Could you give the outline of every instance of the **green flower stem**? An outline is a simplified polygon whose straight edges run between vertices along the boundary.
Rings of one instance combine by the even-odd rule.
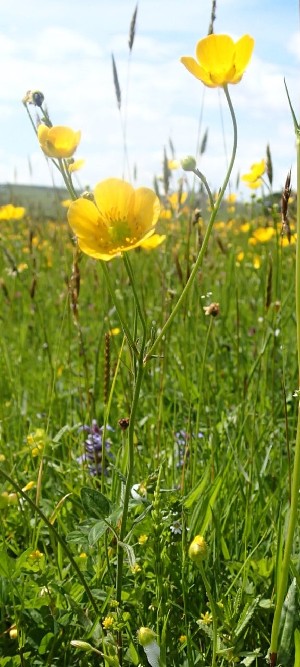
[[[193,170],[193,173],[200,179],[204,186],[207,192],[209,198],[211,209],[213,210],[215,206],[215,204],[212,193],[210,189],[206,179],[203,173],[201,172],[197,169],[197,168]]]
[[[135,420],[140,392],[145,368],[144,369],[143,358],[144,350],[142,346],[137,365],[137,372],[135,380],[131,411],[129,420],[128,437],[128,466],[124,497],[122,518],[119,537],[119,542],[124,542],[126,531],[128,512],[134,465],[134,432]],[[121,604],[122,582],[124,555],[124,550],[122,546],[118,545],[117,566],[116,593],[116,598],[119,604]]]
[[[213,648],[212,663],[212,667],[216,667],[216,659],[218,643],[217,626],[217,611],[215,603],[212,595],[210,586],[204,570],[203,564],[204,563],[200,562],[197,564],[201,574],[205,588],[206,592],[210,605],[212,615],[213,623]]]
[[[293,545],[294,534],[297,521],[298,500],[300,485],[300,402],[298,402],[298,413],[294,463],[291,492],[291,501],[287,532],[283,558],[279,575],[279,582],[272,628],[269,658],[271,666],[275,667],[277,659],[280,619],[285,596],[287,589],[289,570]],[[298,390],[300,387],[300,235],[298,232],[296,244],[296,269],[295,274],[296,283],[295,287],[297,332],[298,376]],[[300,194],[300,127],[297,125],[296,132],[297,162],[297,190]],[[298,195],[297,202],[297,229],[300,230],[300,199]]]
[[[78,196],[74,188],[71,177],[70,173],[68,171],[66,163],[64,159],[60,158],[58,160],[59,168],[67,189],[72,199],[74,200],[78,199]],[[55,164],[56,164],[54,160],[52,160]]]
[[[169,317],[162,328],[160,333],[147,353],[144,359],[144,364],[150,359],[158,345],[162,340],[174,319],[192,285],[201,266],[206,252],[209,240],[216,217],[227,186],[230,178],[235,159],[237,146],[237,125],[233,107],[227,86],[224,86],[224,91],[228,104],[231,115],[233,126],[233,142],[232,155],[226,176],[213,209],[210,218],[204,238],[203,243],[189,278],[182,292]]]
[[[5,480],[9,482],[16,491],[31,507],[41,518],[48,528],[50,534],[52,533],[66,554],[72,566],[76,572],[79,580],[83,587],[97,617],[99,616],[99,610],[98,605],[82,573],[65,541],[58,532],[51,521],[47,518],[38,505],[35,504],[28,494],[23,491],[21,487],[17,484],[11,476],[4,472],[2,468],[0,468],[0,474]]]
[[[128,327],[125,319],[123,316],[122,312],[119,307],[114,288],[111,281],[107,265],[105,261],[101,261],[100,263],[105,277],[108,289],[120,321],[122,327],[128,343],[133,353],[137,358],[138,354],[138,351],[135,343],[131,335],[130,331]]]
[[[105,470],[106,450],[105,446],[106,438],[107,426],[113,397],[115,388],[116,381],[118,374],[122,355],[126,338],[124,334],[118,358],[110,391],[107,404],[104,413],[103,425],[102,438],[102,460],[101,483],[101,490],[104,495],[105,489]]]
[[[123,255],[123,259],[125,266],[130,282],[133,293],[136,306],[139,317],[142,325],[143,331],[143,341],[142,345],[144,346],[146,341],[146,322],[143,311],[141,307],[140,303],[136,289],[134,277],[130,260],[126,251]]]

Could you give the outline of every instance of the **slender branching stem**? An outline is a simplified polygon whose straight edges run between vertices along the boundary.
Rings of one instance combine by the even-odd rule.
[[[195,279],[202,264],[216,217],[227,186],[230,178],[235,159],[237,146],[237,125],[234,111],[227,86],[225,84],[224,90],[230,111],[233,125],[233,145],[231,158],[225,178],[217,199],[212,211],[201,248],[189,278],[180,296],[169,317],[162,328],[160,333],[149,350],[148,350],[144,360],[145,364],[151,357],[168,330],[188,293]]]

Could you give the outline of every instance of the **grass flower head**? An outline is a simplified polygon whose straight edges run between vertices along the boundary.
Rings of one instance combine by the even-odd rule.
[[[158,197],[151,189],[142,187],[135,190],[130,184],[119,179],[110,178],[97,184],[94,191],[94,201],[82,197],[72,203],[68,212],[69,223],[77,238],[80,249],[89,256],[108,261],[120,253],[137,247],[154,233],[155,225],[160,215],[160,205]]]
[[[73,131],[71,128],[63,126],[58,126],[48,127],[43,124],[39,124],[37,131],[38,139],[41,147],[46,156],[52,158],[68,158],[72,157],[80,141],[81,135],[81,131]]]
[[[184,56],[180,59],[189,72],[202,81],[207,87],[222,87],[228,84],[235,84],[240,81],[250,60],[253,51],[254,41],[249,35],[245,35],[236,42],[228,35],[219,34],[212,34],[198,41],[196,48],[196,59],[189,56]]]

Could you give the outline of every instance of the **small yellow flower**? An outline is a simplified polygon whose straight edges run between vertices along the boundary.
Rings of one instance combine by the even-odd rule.
[[[205,540],[203,536],[199,535],[197,535],[193,540],[190,545],[189,550],[189,556],[193,561],[197,563],[201,562],[206,558],[207,554],[207,545]]]
[[[144,545],[148,540],[148,535],[144,534],[141,534],[138,539],[138,543],[141,545]]]
[[[169,161],[168,159],[168,169],[173,170],[175,170],[179,168],[180,167],[180,163],[179,160],[174,159],[170,159]]]
[[[237,195],[234,193],[230,193],[226,198],[226,202],[229,204],[233,204],[235,203],[237,199]]]
[[[236,258],[239,263],[243,261],[244,257],[244,253],[245,252],[241,251],[237,254]]]
[[[240,227],[240,231],[244,232],[242,233],[247,233],[249,231],[250,227],[250,223],[246,222],[247,223],[243,223]]]
[[[83,553],[80,553],[79,558],[84,559],[88,558],[87,557],[87,554],[85,552],[81,552]]]
[[[69,208],[69,207],[73,201],[74,200],[69,199],[65,199],[60,202],[61,204],[64,208]]]
[[[177,210],[180,206],[184,204],[188,196],[186,192],[175,192],[170,195],[169,194],[168,200],[170,203],[172,208]]]
[[[253,232],[253,236],[258,242],[263,243],[270,241],[275,234],[276,233],[274,227],[259,227]]]
[[[160,219],[163,219],[168,220],[172,218],[172,211],[170,209],[162,208],[160,212]]]
[[[23,492],[26,492],[30,490],[35,487],[35,482],[33,481],[29,481],[22,489]]]
[[[22,273],[24,270],[28,269],[28,264],[24,262],[22,263],[20,263],[17,267],[18,273]]]
[[[16,625],[13,625],[9,630],[9,635],[10,639],[16,639],[18,635],[18,631]]]
[[[109,332],[110,337],[111,336],[115,336],[119,334],[120,332],[121,334],[121,329],[118,327],[114,327],[116,328],[112,328]]]
[[[131,571],[133,574],[137,574],[142,571],[142,570],[141,566],[137,563],[136,563],[131,567]]]
[[[230,36],[222,34],[212,34],[198,41],[196,48],[196,60],[192,57],[183,57],[180,59],[189,72],[199,79],[208,87],[222,87],[230,83],[235,84],[240,81],[250,60],[254,45],[254,39],[246,34],[235,43]]]
[[[30,553],[29,558],[34,561],[37,561],[44,557],[44,554],[37,549]]]
[[[255,269],[259,269],[261,265],[261,260],[260,256],[256,255],[253,258],[253,265]]]
[[[137,633],[138,639],[139,644],[144,647],[152,643],[156,637],[156,636],[155,632],[151,629],[146,627],[140,627]]]
[[[201,621],[206,625],[208,625],[212,623],[213,619],[212,614],[207,611],[204,615],[202,612],[201,617]]]
[[[261,186],[263,182],[261,177],[265,173],[266,169],[266,163],[263,158],[260,162],[252,164],[250,168],[250,172],[245,174],[241,176],[241,180],[245,182],[251,189],[256,189]]]
[[[181,645],[182,644],[186,642],[187,641],[187,637],[186,635],[182,635],[179,637],[179,641]]]
[[[0,454],[0,463],[5,461],[6,459],[5,455],[4,454]]]
[[[80,249],[89,256],[107,261],[123,252],[138,247],[143,241],[154,233],[155,225],[159,217],[160,209],[159,199],[151,189],[142,187],[135,190],[129,183],[114,178],[110,178],[97,184],[94,191],[94,201],[82,197],[72,203],[68,212],[68,220],[70,225],[77,237]]]
[[[35,432],[28,434],[27,438],[27,442],[31,449],[31,453],[33,457],[37,456],[42,452],[46,442],[47,438],[45,431],[41,428],[37,428]]]
[[[115,620],[113,616],[106,616],[102,623],[103,628],[106,630],[107,630],[113,627]]]
[[[43,124],[40,124],[37,130],[38,140],[43,151],[47,157],[56,158],[68,158],[72,156],[76,150],[79,143],[81,135],[80,131],[75,132],[71,128],[63,126],[54,126],[50,128]]]
[[[0,220],[19,220],[23,218],[25,214],[26,210],[24,207],[16,207],[11,204],[7,204],[7,205],[0,206]]]

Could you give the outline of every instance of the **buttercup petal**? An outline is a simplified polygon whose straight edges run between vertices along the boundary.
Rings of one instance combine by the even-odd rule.
[[[221,71],[225,72],[232,67],[234,59],[235,49],[234,43],[231,37],[227,35],[218,35],[212,34],[201,40],[197,43],[196,50],[196,57],[202,67],[207,71],[216,73]]]
[[[110,178],[98,183],[95,187],[94,192],[95,202],[97,207],[102,214],[106,216],[114,215],[118,211],[118,217],[127,218],[133,206],[134,194],[134,188],[128,183],[116,178]]]
[[[135,190],[134,211],[134,224],[137,230],[142,234],[155,226],[159,218],[160,212],[160,202],[154,191],[148,188],[142,187]]]
[[[184,56],[180,58],[180,60],[188,70],[192,74],[206,85],[210,87],[215,87],[211,80],[209,73],[204,69],[199,64],[193,57]]]
[[[91,238],[97,239],[99,235],[99,213],[94,203],[84,198],[81,198],[71,203],[67,215],[69,224],[76,235],[79,239],[93,237]]]
[[[244,73],[245,70],[251,58],[254,46],[254,40],[250,35],[245,35],[237,41],[235,45],[235,61],[236,69],[237,73]]]

